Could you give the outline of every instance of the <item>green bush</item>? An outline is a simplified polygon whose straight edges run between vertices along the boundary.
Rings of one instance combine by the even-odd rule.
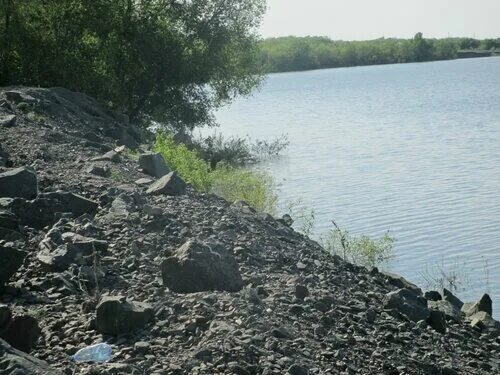
[[[159,134],[156,139],[155,150],[161,153],[169,167],[177,172],[187,182],[191,183],[198,191],[211,192],[221,196],[230,202],[241,200],[245,201],[257,210],[271,213],[275,213],[275,209],[277,200],[276,187],[271,177],[267,173],[253,170],[224,166],[212,171],[208,162],[202,159],[196,150],[189,150],[186,145],[176,143],[171,135]]]
[[[393,256],[393,248],[395,240],[388,232],[379,239],[374,239],[364,235],[358,236],[354,236],[345,230],[341,230],[334,222],[334,226],[320,241],[323,247],[329,252],[340,256],[347,261],[368,267],[382,266],[388,262]]]

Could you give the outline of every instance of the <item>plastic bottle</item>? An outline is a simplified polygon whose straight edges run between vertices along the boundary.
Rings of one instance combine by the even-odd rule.
[[[72,356],[70,357],[76,362],[90,362],[99,363],[108,362],[112,357],[112,348],[108,344],[104,343],[100,343],[95,345],[89,346],[82,349]]]

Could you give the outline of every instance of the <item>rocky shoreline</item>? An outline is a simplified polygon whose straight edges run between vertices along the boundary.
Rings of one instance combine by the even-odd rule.
[[[492,304],[488,294],[472,304],[465,304],[449,291],[424,291],[401,277],[353,265],[325,252],[318,244],[288,227],[285,222],[255,211],[243,202],[229,203],[214,195],[198,193],[165,165],[161,157],[147,152],[137,160],[127,150],[138,146],[140,133],[125,116],[106,110],[89,97],[63,89],[0,88],[0,315],[0,374],[231,374],[248,375],[293,374],[500,374],[500,324],[492,318]],[[113,347],[113,360],[104,364],[75,364],[70,358],[79,348],[105,341]]]

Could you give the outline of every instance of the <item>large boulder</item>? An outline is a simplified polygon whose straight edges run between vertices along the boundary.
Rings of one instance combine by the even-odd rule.
[[[97,254],[101,254],[106,251],[108,245],[106,241],[98,240],[76,234],[77,233],[67,232],[60,234],[58,228],[56,227],[47,233],[46,237],[40,242],[40,251],[37,255],[37,259],[45,266],[54,271],[62,271],[67,269],[72,264],[78,264],[83,265],[88,264],[92,264],[94,251]]]
[[[19,197],[28,199],[32,199],[36,197],[38,192],[38,186],[36,173],[33,169],[26,167],[20,167],[0,173],[0,197],[8,197],[12,198]]]
[[[186,189],[186,185],[184,181],[179,177],[175,171],[174,171],[164,176],[150,186],[147,191],[147,194],[154,195],[179,195],[184,194]]]
[[[12,317],[12,313],[10,309],[7,305],[0,304],[0,330],[4,327],[5,327]]]
[[[13,248],[0,245],[0,285],[6,283],[17,271],[21,266],[26,255],[26,252],[18,250]]]
[[[147,153],[145,154],[141,154],[139,158],[139,165],[145,173],[150,175],[154,177],[160,178],[166,175],[171,172],[169,168],[166,164],[162,155],[158,153]]]
[[[164,285],[168,287],[175,292],[182,293],[191,293],[205,291],[215,291],[213,290],[235,292],[241,290],[243,286],[241,275],[235,258],[221,244],[209,244],[203,243],[197,240],[190,240],[179,248],[176,252],[174,256],[168,258],[162,262],[161,269]]]
[[[400,275],[383,271],[385,272],[380,272],[386,279],[388,283],[401,289],[408,289],[412,291],[416,294],[421,295],[423,294],[422,290],[416,285],[410,282]]]
[[[36,319],[30,316],[24,315],[19,315],[11,319],[7,325],[1,332],[0,337],[6,341],[15,348],[24,352],[29,353],[36,344],[41,334],[40,328]]]
[[[459,308],[455,305],[446,300],[440,300],[436,301],[428,301],[429,308],[440,311],[444,313],[447,319],[457,321],[461,321],[464,315]]]
[[[450,291],[444,287],[442,295],[444,301],[447,301],[452,305],[459,309],[461,309],[464,303]]]
[[[58,212],[69,212],[73,214],[73,217],[77,217],[86,214],[93,214],[97,211],[98,203],[92,200],[86,198],[79,195],[67,192],[61,191],[52,192],[43,194],[41,194],[42,199],[43,198],[54,200],[60,204],[62,210]]]
[[[23,352],[15,349],[4,340],[0,339],[0,372],[5,375],[64,375],[60,371],[50,367],[47,363]]]
[[[471,326],[482,331],[487,330],[485,331],[491,330],[495,332],[500,333],[500,322],[499,322],[492,318],[492,316],[486,312],[480,311],[468,317],[468,319],[470,322]]]
[[[405,316],[412,321],[417,322],[423,320],[425,321],[429,318],[430,312],[427,306],[427,300],[410,289],[399,289],[399,290],[386,294],[384,302],[384,308],[397,311]]]
[[[154,316],[152,307],[148,304],[128,300],[124,297],[116,296],[105,296],[101,301],[97,307],[96,322],[96,326],[98,331],[104,334],[118,335],[119,334],[130,332],[136,329],[143,328],[146,324],[152,320]]]
[[[493,313],[492,304],[492,300],[488,294],[484,294],[477,302],[473,303],[466,303],[462,306],[461,311],[468,317],[473,315],[479,312],[486,312],[490,317]]]

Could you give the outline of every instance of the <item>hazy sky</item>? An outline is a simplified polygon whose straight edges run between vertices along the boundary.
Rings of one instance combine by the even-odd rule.
[[[420,31],[427,37],[468,36],[479,38],[500,37],[500,0],[353,0],[268,0],[268,9],[260,32],[265,37],[292,35],[315,35],[328,36],[334,39],[355,40],[372,39],[382,37],[413,37],[416,32]]]

